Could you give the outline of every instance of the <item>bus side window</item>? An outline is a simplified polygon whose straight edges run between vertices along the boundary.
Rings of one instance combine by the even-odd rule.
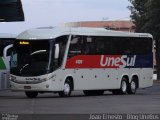
[[[70,58],[74,56],[78,55],[82,53],[82,48],[83,42],[80,36],[76,36],[72,38],[70,44],[68,56],[68,58]]]
[[[100,36],[102,37],[98,37],[94,38],[96,39],[96,48],[95,46],[96,52],[94,52],[98,55],[105,55],[109,54],[110,50],[111,45],[110,47],[110,43],[109,39],[110,41],[109,37]]]
[[[92,37],[85,36],[84,38],[83,36],[83,40],[82,44],[83,42],[82,49],[82,54],[84,55],[88,55],[92,54],[93,50],[92,49],[93,45],[92,47],[93,41]]]
[[[13,67],[17,67],[17,61],[18,63],[17,58],[18,57],[17,54],[16,55],[13,51],[12,53],[11,58],[12,63],[11,61],[10,66]]]
[[[15,39],[16,38],[0,38],[0,56],[3,56],[3,51],[5,47],[11,44],[12,44]],[[7,56],[10,56],[11,55],[11,51],[10,49],[7,53]]]

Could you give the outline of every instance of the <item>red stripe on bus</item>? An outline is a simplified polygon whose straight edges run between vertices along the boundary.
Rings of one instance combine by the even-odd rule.
[[[65,68],[119,68],[120,66],[121,64],[122,66],[121,57],[123,55],[79,55],[75,56],[67,60]]]

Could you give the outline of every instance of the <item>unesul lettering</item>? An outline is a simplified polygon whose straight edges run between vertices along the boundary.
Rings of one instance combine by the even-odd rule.
[[[127,55],[124,55],[120,57],[112,57],[103,55],[101,56],[100,65],[103,67],[114,67],[123,68],[127,66],[134,66],[135,65],[136,55],[135,55],[132,57],[127,57]]]

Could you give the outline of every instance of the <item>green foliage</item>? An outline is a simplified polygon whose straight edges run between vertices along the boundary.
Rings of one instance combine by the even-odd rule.
[[[150,14],[149,15],[150,21],[149,19],[150,24],[152,27],[150,28],[153,28],[149,31],[153,31],[151,33],[153,34],[155,39],[158,40],[160,40],[160,1],[158,0],[150,0],[153,1],[149,4],[151,4],[150,7],[151,5],[150,10]]]
[[[160,78],[160,0],[129,0],[132,5],[132,6],[127,7],[131,10],[131,17],[133,21],[136,26],[136,32],[144,32],[151,33],[156,41],[156,58],[157,64],[158,78]]]
[[[160,40],[160,33],[159,35],[160,31],[160,0],[128,0],[131,2],[132,6],[127,7],[131,10],[131,17],[133,21],[136,26],[136,32],[147,32],[152,34],[156,40]]]
[[[129,6],[129,8],[131,11],[131,17],[133,21],[136,26],[136,32],[142,32],[146,31],[144,27],[146,22],[147,22],[147,9],[146,5],[148,1],[149,0],[128,0],[131,2],[132,6]]]

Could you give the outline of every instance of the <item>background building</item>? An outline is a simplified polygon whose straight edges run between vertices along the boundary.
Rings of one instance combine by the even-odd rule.
[[[127,20],[123,21],[88,21],[78,22],[74,22],[66,23],[65,26],[72,27],[97,27],[106,28],[112,30],[120,31],[133,32],[135,31],[135,26],[132,21],[128,21]]]

